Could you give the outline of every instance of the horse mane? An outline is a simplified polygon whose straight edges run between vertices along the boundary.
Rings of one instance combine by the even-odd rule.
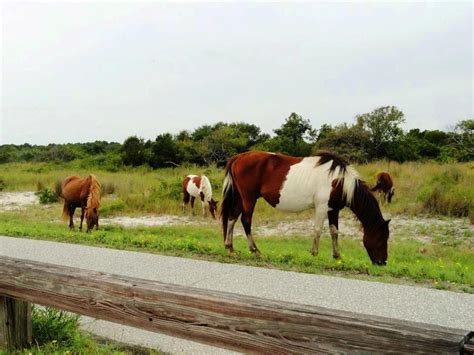
[[[95,175],[90,174],[89,179],[90,177],[89,194],[87,200],[87,204],[86,208],[99,208],[100,204],[100,200],[101,186]]]
[[[206,200],[207,201],[211,200],[212,196],[212,187],[208,178],[204,175],[202,175],[201,178],[201,188],[204,194],[204,196]]]
[[[339,182],[343,181],[343,193],[342,198],[345,198],[347,206],[350,206],[352,202],[356,188],[360,182],[359,176],[357,172],[347,161],[335,154],[331,152],[325,151],[318,151],[312,155],[319,157],[316,167],[321,166],[327,163],[333,161],[329,169],[328,174],[333,177]]]
[[[383,219],[378,202],[368,186],[365,181],[359,180],[354,192],[354,197],[351,205],[350,206],[351,209],[356,215],[361,222],[364,228],[369,227],[378,223]]]

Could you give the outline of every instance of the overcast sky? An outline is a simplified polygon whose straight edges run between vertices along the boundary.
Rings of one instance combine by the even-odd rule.
[[[14,2],[2,4],[2,100],[0,144],[25,142],[37,144],[106,140],[122,142],[127,136],[136,135],[153,139],[160,133],[192,129],[204,124],[240,121],[255,123],[268,133],[279,126],[292,111],[309,119],[315,128],[325,123],[353,122],[354,116],[384,105],[395,105],[406,114],[405,128],[446,129],[462,119],[473,118],[473,12],[472,3],[289,3],[157,3],[69,2],[42,3]]]

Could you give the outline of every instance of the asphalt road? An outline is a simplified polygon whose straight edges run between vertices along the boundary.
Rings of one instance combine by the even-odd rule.
[[[6,237],[0,236],[0,255],[26,259],[148,279],[164,282],[285,301],[318,306],[366,314],[420,322],[467,330],[474,330],[474,295],[410,286],[397,285],[283,271],[269,269],[155,255],[151,254],[52,242]],[[180,353],[224,353],[225,351],[200,344],[102,321],[84,318],[83,327],[97,334],[129,343],[158,348],[165,352]]]

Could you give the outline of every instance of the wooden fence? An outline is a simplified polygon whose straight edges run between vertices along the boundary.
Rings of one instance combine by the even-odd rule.
[[[451,353],[469,352],[472,343],[465,331],[412,322],[404,321],[308,306],[157,282],[62,266],[5,257],[0,257],[0,343],[11,348],[22,346],[31,340],[31,322],[28,303],[35,303],[147,330],[243,352],[306,353],[362,352]]]

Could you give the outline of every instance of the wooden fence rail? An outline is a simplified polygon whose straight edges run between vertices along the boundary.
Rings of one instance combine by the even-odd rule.
[[[181,286],[62,266],[5,257],[0,257],[0,296],[48,306],[93,317],[234,350],[247,352],[304,353],[364,352],[447,353],[463,352],[466,331],[423,324],[289,303]]]

